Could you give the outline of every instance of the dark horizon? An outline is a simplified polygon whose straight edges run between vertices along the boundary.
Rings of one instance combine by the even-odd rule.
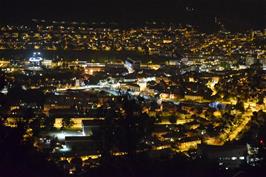
[[[116,22],[124,24],[131,23],[138,23],[152,20],[179,23],[185,23],[194,25],[205,26],[212,25],[214,17],[217,17],[228,26],[236,26],[236,28],[252,28],[263,29],[265,26],[265,18],[264,9],[265,1],[261,0],[237,0],[233,2],[229,0],[219,0],[215,1],[209,0],[201,0],[197,1],[189,0],[188,1],[180,0],[173,2],[168,0],[164,1],[154,0],[150,0],[143,2],[139,0],[125,2],[119,1],[121,0],[111,2],[105,0],[95,1],[97,0],[84,1],[80,0],[70,1],[63,1],[59,0],[55,2],[51,0],[39,0],[38,2],[31,0],[20,1],[16,0],[1,0],[1,10],[0,14],[2,23],[8,23],[12,22],[19,23],[27,22],[33,19],[58,20],[73,21],[83,21],[87,22],[96,21]]]

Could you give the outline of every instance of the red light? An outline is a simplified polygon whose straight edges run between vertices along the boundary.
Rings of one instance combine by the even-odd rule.
[[[260,140],[260,144],[264,144],[264,141],[262,140]]]

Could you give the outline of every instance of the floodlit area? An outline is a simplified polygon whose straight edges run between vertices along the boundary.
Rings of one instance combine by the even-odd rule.
[[[83,132],[81,131],[71,131],[64,130],[60,131],[50,132],[48,135],[52,137],[58,138],[59,141],[65,141],[65,137],[70,136],[84,136]]]

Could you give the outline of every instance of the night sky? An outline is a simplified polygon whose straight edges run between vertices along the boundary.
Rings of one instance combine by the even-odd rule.
[[[67,20],[88,21],[93,20],[116,21],[126,23],[130,21],[134,21],[157,20],[178,22],[193,23],[209,23],[210,19],[216,16],[224,19],[226,22],[234,24],[236,23],[264,28],[266,0],[177,0],[173,1],[167,0],[91,0],[0,0],[1,20],[3,22],[28,20],[34,18],[40,19],[61,20]]]

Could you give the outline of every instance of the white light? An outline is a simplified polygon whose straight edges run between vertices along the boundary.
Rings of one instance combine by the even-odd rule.
[[[238,158],[241,160],[244,160],[245,158],[246,157],[242,156]]]
[[[83,134],[79,132],[73,132],[64,131],[56,133],[52,133],[49,135],[57,137],[59,141],[60,140],[65,140],[65,137],[68,136],[83,136]]]
[[[237,159],[237,157],[233,157],[230,159],[235,160]]]
[[[61,140],[65,139],[65,135],[66,136],[64,132],[60,132],[62,133],[59,133],[56,135],[59,140]]]
[[[44,60],[40,57],[30,57],[29,60],[31,62],[41,62],[39,61]]]
[[[62,152],[67,152],[71,150],[70,148],[65,145],[62,145],[62,148],[59,150]]]

